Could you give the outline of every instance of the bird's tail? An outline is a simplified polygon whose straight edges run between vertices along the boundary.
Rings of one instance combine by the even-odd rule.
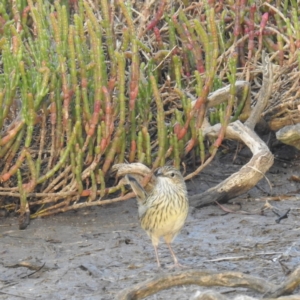
[[[127,181],[130,185],[133,191],[136,195],[138,201],[143,203],[147,197],[147,193],[145,190],[141,185],[137,179],[133,176],[129,174],[128,173],[125,177]]]

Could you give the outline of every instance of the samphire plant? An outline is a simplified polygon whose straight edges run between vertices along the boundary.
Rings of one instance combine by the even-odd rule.
[[[237,105],[235,83],[239,78],[251,82],[256,78],[259,82],[258,62],[263,48],[272,55],[275,64],[284,65],[287,61],[300,64],[300,39],[299,10],[296,1],[285,1],[276,5],[266,3],[258,7],[255,1],[170,1],[164,0],[154,3],[145,1],[98,0],[94,1],[78,0],[63,1],[3,0],[0,5],[0,121],[1,134],[0,145],[1,169],[0,208],[12,211],[20,209],[20,227],[24,227],[29,217],[45,216],[85,206],[100,205],[126,199],[121,186],[110,180],[110,169],[115,163],[140,161],[153,169],[170,162],[179,168],[183,162],[188,163],[192,160],[199,164],[204,164],[208,157],[215,154],[222,142],[225,129],[229,122],[238,118],[246,119],[251,109],[247,87]],[[218,139],[206,150],[201,126],[206,115],[212,123],[222,122],[222,127]],[[206,105],[209,93],[227,84],[231,84],[230,95],[226,103],[208,110]]]

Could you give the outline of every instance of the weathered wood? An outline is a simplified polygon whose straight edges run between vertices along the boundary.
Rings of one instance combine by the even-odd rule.
[[[283,143],[289,145],[293,146],[298,149],[300,150],[300,124],[295,124],[297,125],[292,125],[283,127],[283,128],[276,132],[276,138]]]
[[[238,121],[231,123],[226,127],[225,139],[232,139],[241,141],[249,147],[253,154],[251,160],[236,173],[233,174],[223,182],[201,194],[190,197],[190,203],[192,206],[199,207],[218,201],[223,203],[246,192],[255,186],[261,180],[272,165],[274,160],[273,156],[267,146],[258,136],[254,131],[254,127],[260,119],[263,111],[266,106],[271,95],[273,80],[273,69],[268,57],[263,53],[262,61],[263,65],[263,82],[257,102],[245,124]],[[202,125],[203,133],[206,137],[217,138],[221,128],[221,124],[217,124],[212,126],[206,121]],[[228,99],[230,90],[226,87],[212,94],[208,100],[208,105],[219,103],[218,101]],[[236,82],[237,92],[242,92],[242,88],[246,86],[246,82]]]
[[[246,192],[256,185],[259,180],[261,180],[272,165],[274,160],[273,156],[266,144],[257,136],[257,134],[239,121],[232,122],[234,123],[229,124],[226,130],[226,138],[242,141],[248,146],[253,154],[251,160],[238,171],[216,186],[207,190],[203,193],[189,197],[191,206],[199,207],[210,204],[216,201],[223,203],[233,198]],[[205,129],[204,133],[209,137],[214,137],[216,138],[221,127],[220,123]]]
[[[274,82],[273,73],[273,69],[268,56],[263,51],[262,57],[263,79],[262,87],[261,87],[258,98],[257,102],[254,108],[253,108],[249,117],[245,123],[245,125],[254,130],[255,126],[258,122],[261,117],[262,113],[267,105],[271,96],[273,83]]]
[[[300,266],[298,266],[286,279],[279,287],[275,290],[269,291],[271,292],[266,293],[265,297],[272,297],[276,298],[282,295],[286,295],[292,293],[300,284]]]
[[[214,107],[228,100],[230,96],[230,84],[226,86],[221,88],[209,94],[207,98],[207,107],[209,108]],[[250,87],[250,83],[246,81],[239,80],[235,82],[236,94],[238,99],[241,99],[242,97],[243,92],[244,88],[248,87],[249,88]],[[192,107],[196,104],[196,100],[191,101]]]
[[[138,300],[154,294],[158,292],[175,286],[196,284],[195,285],[210,287],[212,286],[235,287],[239,287],[248,288],[264,295],[265,300],[296,300],[300,299],[299,295],[281,296],[284,295],[291,294],[300,284],[300,266],[293,272],[292,272],[282,284],[278,286],[271,283],[262,278],[256,277],[239,272],[228,272],[218,273],[207,271],[189,270],[181,271],[171,274],[165,274],[159,275],[152,279],[145,281],[134,286],[121,291],[116,298],[119,300]],[[233,298],[227,298],[222,295],[220,296],[214,290],[209,293],[205,292],[207,297],[193,298],[199,300],[209,299],[212,300],[228,300]],[[241,295],[239,299],[247,299],[246,296]]]
[[[190,300],[259,300],[262,298],[256,298],[245,295],[238,295],[233,298],[231,297],[233,296],[228,297],[222,294],[215,291],[206,291],[200,292],[201,291],[197,292],[196,293]],[[268,298],[264,300],[298,300],[300,299],[300,295],[293,295],[291,296],[285,296],[277,298]]]
[[[275,288],[273,284],[268,283],[266,280],[238,272],[233,272],[215,273],[207,271],[188,270],[186,271],[181,271],[171,274],[165,274],[159,275],[152,279],[141,283],[120,292],[117,296],[117,300],[135,300],[142,299],[148,296],[171,287],[182,285],[189,285],[194,284],[202,286],[215,286],[238,287],[243,287],[250,288],[261,293],[265,293]]]

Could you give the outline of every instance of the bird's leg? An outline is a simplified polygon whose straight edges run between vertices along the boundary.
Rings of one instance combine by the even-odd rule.
[[[167,243],[169,249],[174,261],[174,264],[177,265],[178,264],[178,260],[176,256],[171,247],[171,244],[169,243]]]
[[[156,257],[158,268],[162,267],[161,266],[158,255],[158,249],[156,248],[159,248],[155,245],[154,246],[153,244],[154,248],[155,251]]]
[[[186,266],[182,265],[179,263],[177,258],[172,248],[170,243],[167,243],[169,249],[174,261],[174,267],[184,267]]]

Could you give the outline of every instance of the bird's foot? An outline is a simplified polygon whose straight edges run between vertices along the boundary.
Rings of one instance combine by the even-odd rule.
[[[175,269],[182,268],[188,268],[188,266],[184,265],[181,264],[177,262],[178,263],[174,263],[174,264],[166,267],[169,269],[174,269],[177,268]]]

